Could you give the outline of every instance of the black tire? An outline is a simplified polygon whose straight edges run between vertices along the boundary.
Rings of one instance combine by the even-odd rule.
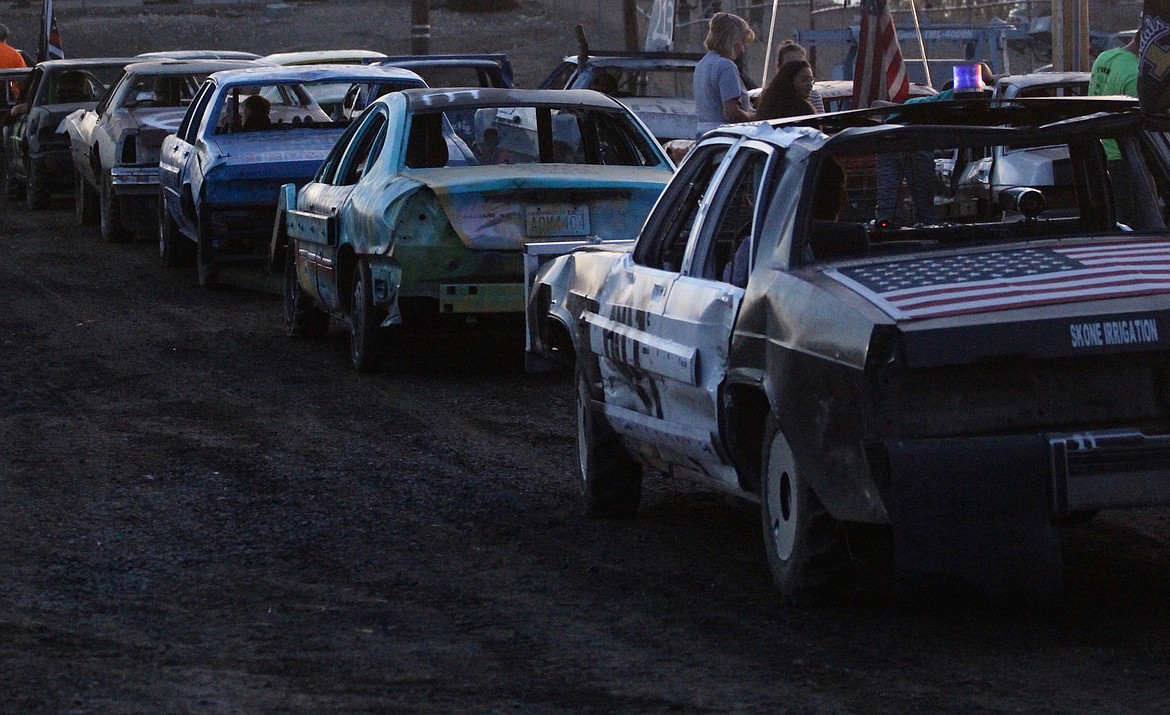
[[[315,307],[311,299],[301,288],[297,279],[295,262],[296,254],[295,245],[288,245],[285,254],[284,289],[284,315],[286,331],[290,337],[305,338],[319,338],[327,335],[329,324],[329,315]]]
[[[25,195],[26,204],[29,209],[38,210],[47,208],[50,202],[51,194],[46,178],[34,162],[29,161],[28,174]]]
[[[169,268],[179,268],[192,266],[195,262],[195,244],[182,234],[170,213],[165,197],[160,193],[159,208],[159,255],[165,266]]]
[[[201,213],[198,218],[198,237],[196,249],[196,265],[200,287],[208,288],[218,285],[217,264],[214,247],[212,243],[213,240],[209,230],[205,224],[204,217]]]
[[[593,409],[591,384],[583,368],[579,364],[576,373],[578,450],[578,475],[585,514],[594,517],[632,517],[637,513],[641,498],[642,466],[630,454],[605,418]]]
[[[761,512],[764,540],[768,564],[774,585],[788,602],[798,606],[829,602],[838,597],[846,579],[847,551],[843,525],[831,516],[809,485],[803,480],[787,441],[775,424],[769,424],[765,438],[761,469]]]
[[[99,193],[100,228],[103,239],[109,243],[118,243],[128,241],[134,233],[127,229],[122,223],[120,202],[114,192],[111,177],[106,173],[102,178]]]
[[[100,219],[98,200],[96,193],[88,184],[79,172],[75,172],[74,192],[75,214],[77,224],[83,226],[91,226],[97,224]]]
[[[350,305],[350,321],[349,340],[352,366],[360,373],[369,373],[377,370],[383,356],[385,341],[384,331],[380,326],[382,317],[373,305],[373,290],[371,274],[368,263],[364,260],[359,260],[355,269]]]

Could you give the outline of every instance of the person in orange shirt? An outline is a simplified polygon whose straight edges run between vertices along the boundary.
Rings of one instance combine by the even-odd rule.
[[[23,68],[27,66],[23,58],[19,52],[8,44],[9,30],[6,25],[0,24],[0,68]]]

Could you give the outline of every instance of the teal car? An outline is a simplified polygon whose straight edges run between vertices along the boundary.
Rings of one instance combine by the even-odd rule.
[[[417,333],[450,333],[514,326],[518,347],[524,338],[524,249],[532,243],[599,242],[634,238],[675,168],[645,125],[621,103],[597,92],[474,88],[404,90],[377,100],[348,128],[307,185],[286,184],[281,191],[270,254],[273,267],[285,266],[285,325],[292,336],[323,335],[332,317],[348,324],[353,367],[368,372],[381,365],[394,338]]]

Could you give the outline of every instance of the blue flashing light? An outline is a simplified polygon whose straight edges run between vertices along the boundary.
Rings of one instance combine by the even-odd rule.
[[[982,70],[979,64],[973,64],[971,65],[956,65],[953,69],[953,83],[954,93],[979,92],[983,92],[985,88],[982,76]]]

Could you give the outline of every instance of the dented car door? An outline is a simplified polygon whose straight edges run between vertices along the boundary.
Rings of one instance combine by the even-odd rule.
[[[342,234],[354,235],[353,227],[341,226],[342,217],[354,213],[342,210],[351,201],[354,188],[376,160],[385,141],[387,129],[387,118],[384,108],[376,107],[364,115],[338,142],[325,161],[315,180],[302,189],[295,210],[288,211],[289,235],[295,242],[298,274],[308,278],[309,284],[304,287],[331,310],[337,310],[341,304],[337,258]],[[366,247],[362,245],[354,245],[360,254]]]
[[[733,262],[738,246],[743,242],[742,261],[750,258],[752,232],[762,219],[761,196],[771,151],[762,148],[728,151],[728,145],[708,145],[702,153],[690,158],[680,171],[690,173],[689,180],[672,184],[674,194],[664,197],[648,222],[644,236],[634,254],[617,263],[599,298],[598,313],[586,314],[591,351],[598,354],[606,393],[606,416],[615,429],[629,437],[674,452],[670,461],[688,463],[713,478],[735,485],[736,476],[719,441],[718,416],[719,388],[725,378],[730,337],[744,288],[731,280],[746,281],[746,265],[733,277]]]

